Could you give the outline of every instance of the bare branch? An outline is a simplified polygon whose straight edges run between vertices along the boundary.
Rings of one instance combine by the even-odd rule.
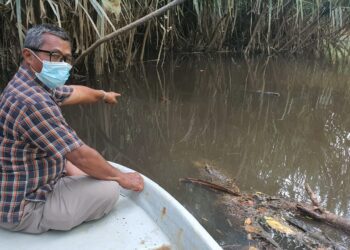
[[[182,178],[178,180],[181,182],[188,182],[196,184],[202,185],[211,189],[217,190],[220,191],[231,194],[235,196],[241,196],[241,194],[232,190],[217,184],[203,180],[199,179],[192,178],[186,177],[188,178]]]
[[[75,65],[79,64],[82,60],[83,58],[89,54],[100,45],[112,39],[120,34],[130,30],[140,25],[141,25],[155,17],[162,15],[163,13],[176,6],[186,1],[187,0],[175,0],[164,6],[133,22],[109,34],[101,38],[95,42],[89,47],[79,56],[75,62]]]
[[[311,200],[313,205],[317,207],[320,207],[320,203],[317,198],[315,194],[307,183],[305,183],[305,189],[309,196]]]

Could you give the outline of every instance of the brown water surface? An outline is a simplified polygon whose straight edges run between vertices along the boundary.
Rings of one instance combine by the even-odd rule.
[[[119,104],[113,107],[103,104],[64,108],[67,120],[87,144],[96,148],[109,160],[118,162],[141,172],[160,184],[190,210],[215,238],[221,244],[243,246],[246,241],[246,235],[240,233],[232,227],[218,207],[214,204],[215,194],[198,187],[179,183],[179,177],[198,177],[198,162],[209,161],[218,169],[235,179],[242,191],[251,192],[258,191],[300,201],[309,201],[303,187],[306,181],[319,197],[324,207],[338,215],[349,216],[350,180],[349,164],[350,158],[350,73],[349,66],[330,65],[316,61],[288,59],[250,60],[238,60],[231,56],[185,55],[165,62],[157,67],[154,62],[134,66],[128,71],[111,73],[90,82],[90,86],[114,90],[122,93]]]

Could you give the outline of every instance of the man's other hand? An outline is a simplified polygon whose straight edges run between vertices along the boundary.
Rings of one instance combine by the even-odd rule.
[[[142,191],[144,187],[144,182],[143,178],[140,174],[136,172],[131,172],[133,173],[124,173],[118,178],[118,182],[123,188],[135,191]]]
[[[142,191],[144,187],[144,182],[142,177],[138,172],[126,173],[122,172],[116,168],[110,165],[102,156],[102,155],[92,148],[84,144],[80,147],[70,152],[66,155],[67,160],[69,161],[83,172],[88,175],[97,179],[106,180],[110,180],[117,181],[123,188],[128,189],[135,191]]]

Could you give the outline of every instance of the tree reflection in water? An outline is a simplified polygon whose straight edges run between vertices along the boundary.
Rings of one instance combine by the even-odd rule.
[[[106,105],[86,106],[65,109],[67,119],[87,143],[99,149],[108,159],[125,164],[136,169],[152,178],[169,191],[200,218],[211,209],[208,199],[203,193],[185,189],[177,180],[182,177],[198,175],[198,170],[192,162],[200,160],[210,160],[216,168],[222,169],[236,179],[242,191],[259,191],[302,201],[308,201],[304,189],[304,182],[308,183],[320,197],[326,208],[340,215],[350,216],[349,205],[350,173],[348,173],[350,146],[350,120],[349,116],[350,78],[346,68],[315,61],[287,59],[249,60],[239,60],[229,56],[185,55],[164,63],[163,68],[157,67],[152,62],[142,65],[137,65],[129,70],[98,78],[97,86],[120,91],[122,96],[117,107],[111,107]],[[215,214],[210,210],[211,224],[205,225],[216,237],[226,242],[228,236],[215,232],[214,228],[220,228],[223,219],[220,213]]]

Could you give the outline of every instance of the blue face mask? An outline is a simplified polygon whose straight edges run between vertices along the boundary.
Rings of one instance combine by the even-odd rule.
[[[41,72],[35,72],[35,74],[40,81],[48,87],[52,89],[58,87],[63,86],[68,79],[70,75],[70,71],[72,67],[71,65],[65,62],[51,62],[46,60],[42,61],[33,51],[33,55],[34,55],[42,62],[43,66]]]

